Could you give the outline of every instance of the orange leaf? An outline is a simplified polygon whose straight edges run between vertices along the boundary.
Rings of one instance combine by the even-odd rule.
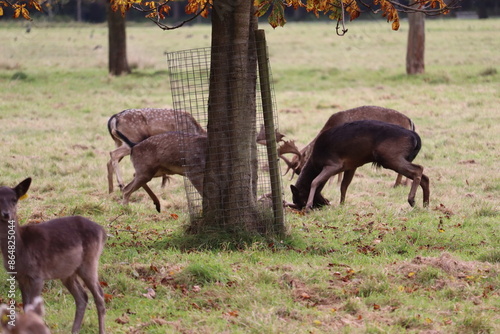
[[[310,295],[304,292],[302,292],[300,297],[303,299],[310,299],[311,297]]]
[[[234,311],[230,311],[223,314],[234,317],[238,317],[239,315],[237,310],[232,310]]]
[[[114,296],[110,294],[106,294],[105,292],[104,297],[104,299],[106,303],[107,303],[111,302]]]
[[[116,319],[115,320],[116,323],[121,324],[125,324],[129,323],[130,319],[127,315],[123,315],[123,316]]]
[[[392,25],[392,29],[396,31],[399,30],[400,25],[399,20],[400,19],[397,19],[393,21]]]
[[[30,0],[29,5],[33,7],[37,10],[41,12],[42,10],[42,8],[38,2],[39,1],[34,0]]]

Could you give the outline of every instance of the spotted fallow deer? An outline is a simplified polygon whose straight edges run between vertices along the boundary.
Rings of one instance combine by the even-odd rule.
[[[170,131],[179,131],[196,134],[206,134],[206,130],[202,128],[198,122],[187,112],[173,109],[144,108],[142,109],[127,109],[110,117],[108,124],[108,130],[116,145],[116,149],[110,152],[110,159],[107,164],[108,178],[108,187],[109,193],[113,193],[113,173],[116,174],[118,184],[121,190],[124,185],[120,170],[118,165],[122,158],[130,154],[130,146],[125,143],[116,132],[119,131],[133,142],[138,143],[152,136]],[[162,187],[168,178],[164,175],[158,175],[163,177]]]
[[[293,173],[300,174],[311,154],[313,146],[320,134],[329,129],[337,127],[349,122],[364,120],[375,120],[397,125],[409,130],[415,131],[415,126],[411,119],[405,115],[395,110],[377,106],[363,106],[338,112],[330,116],[330,117],[314,139],[300,151],[300,155],[295,155],[290,162],[284,159],[288,166],[288,170],[292,169]],[[402,175],[399,174],[396,179],[394,186],[401,185]],[[339,182],[341,178],[341,173],[339,173]]]
[[[133,143],[124,135],[119,130],[117,133],[120,137],[131,149],[131,158],[135,171],[134,179],[123,188],[123,204],[127,205],[131,194],[138,189],[142,187],[152,199],[158,212],[161,211],[159,200],[146,183],[154,177],[164,175],[172,175],[176,174],[186,176],[201,195],[203,192],[203,182],[206,157],[207,136],[203,135],[174,131],[166,132],[158,135],[152,136],[138,143]]]
[[[27,305],[24,309],[24,313],[17,313],[13,304],[5,305],[7,304],[0,305],[0,325],[4,334],[50,334],[50,331],[43,319],[44,314],[43,299],[40,297],[35,297],[33,304]]]
[[[421,139],[417,133],[392,124],[378,121],[365,121],[349,122],[341,126],[324,131],[316,139],[310,156],[298,178],[296,184],[291,186],[293,198],[293,208],[311,210],[309,209],[327,204],[321,195],[321,191],[329,178],[343,171],[344,175],[341,185],[341,194],[340,203],[344,202],[347,189],[354,175],[357,168],[367,163],[371,162],[377,166],[393,170],[405,176],[413,181],[408,197],[409,204],[414,207],[416,190],[420,184],[423,190],[423,206],[429,206],[429,178],[423,174],[423,167],[412,163],[421,148]]]
[[[17,215],[17,203],[27,192],[31,183],[31,178],[27,178],[15,187],[0,187],[0,248],[2,253],[4,266],[7,272],[14,273],[20,289],[23,305],[33,304],[42,291],[45,280],[59,279],[72,295],[76,304],[76,311],[71,333],[79,333],[87,304],[88,296],[79,280],[80,278],[92,294],[96,305],[99,325],[99,334],[105,334],[104,320],[105,314],[104,294],[98,279],[98,265],[100,256],[107,238],[106,232],[99,224],[80,216],[63,217],[37,224],[19,226]]]

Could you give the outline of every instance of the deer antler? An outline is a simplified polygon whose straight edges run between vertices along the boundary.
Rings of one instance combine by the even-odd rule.
[[[282,145],[279,147],[278,152],[279,157],[284,160],[288,167],[287,172],[286,170],[285,175],[287,174],[290,169],[295,170],[300,164],[300,160],[301,162],[302,155],[300,151],[293,140],[289,140],[291,141],[284,141]],[[283,156],[283,155],[288,153],[295,154],[298,158],[297,162],[293,163]],[[294,175],[292,171],[292,180]]]
[[[257,143],[262,145],[266,145],[266,136],[264,124],[263,125],[262,123],[261,128],[257,136],[256,141]],[[275,130],[276,142],[280,142],[285,135],[281,134],[276,128]]]

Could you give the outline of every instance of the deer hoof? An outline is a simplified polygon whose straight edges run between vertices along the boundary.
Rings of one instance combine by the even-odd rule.
[[[415,206],[415,200],[413,199],[408,199],[408,202],[412,208],[413,207]]]

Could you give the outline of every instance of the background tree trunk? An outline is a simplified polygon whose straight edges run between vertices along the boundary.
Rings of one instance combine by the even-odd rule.
[[[425,72],[425,63],[424,59],[425,47],[425,14],[416,12],[418,13],[408,13],[409,27],[407,51],[406,60],[406,70],[407,74],[420,74]]]
[[[203,199],[203,218],[201,222],[206,228],[214,227],[232,231],[255,231],[259,229],[259,223],[256,201],[257,162],[255,137],[256,109],[256,57],[254,32],[257,28],[257,20],[254,16],[253,1],[215,0],[212,16],[212,42],[210,80],[208,110],[208,151],[205,175]]]
[[[109,49],[108,53],[109,57],[109,73],[113,75],[118,75],[130,73],[130,69],[127,58],[126,39],[126,22],[125,17],[121,15],[120,11],[113,11],[108,7],[108,29]]]
[[[82,22],[82,0],[77,0],[76,3],[76,21],[78,22]]]

